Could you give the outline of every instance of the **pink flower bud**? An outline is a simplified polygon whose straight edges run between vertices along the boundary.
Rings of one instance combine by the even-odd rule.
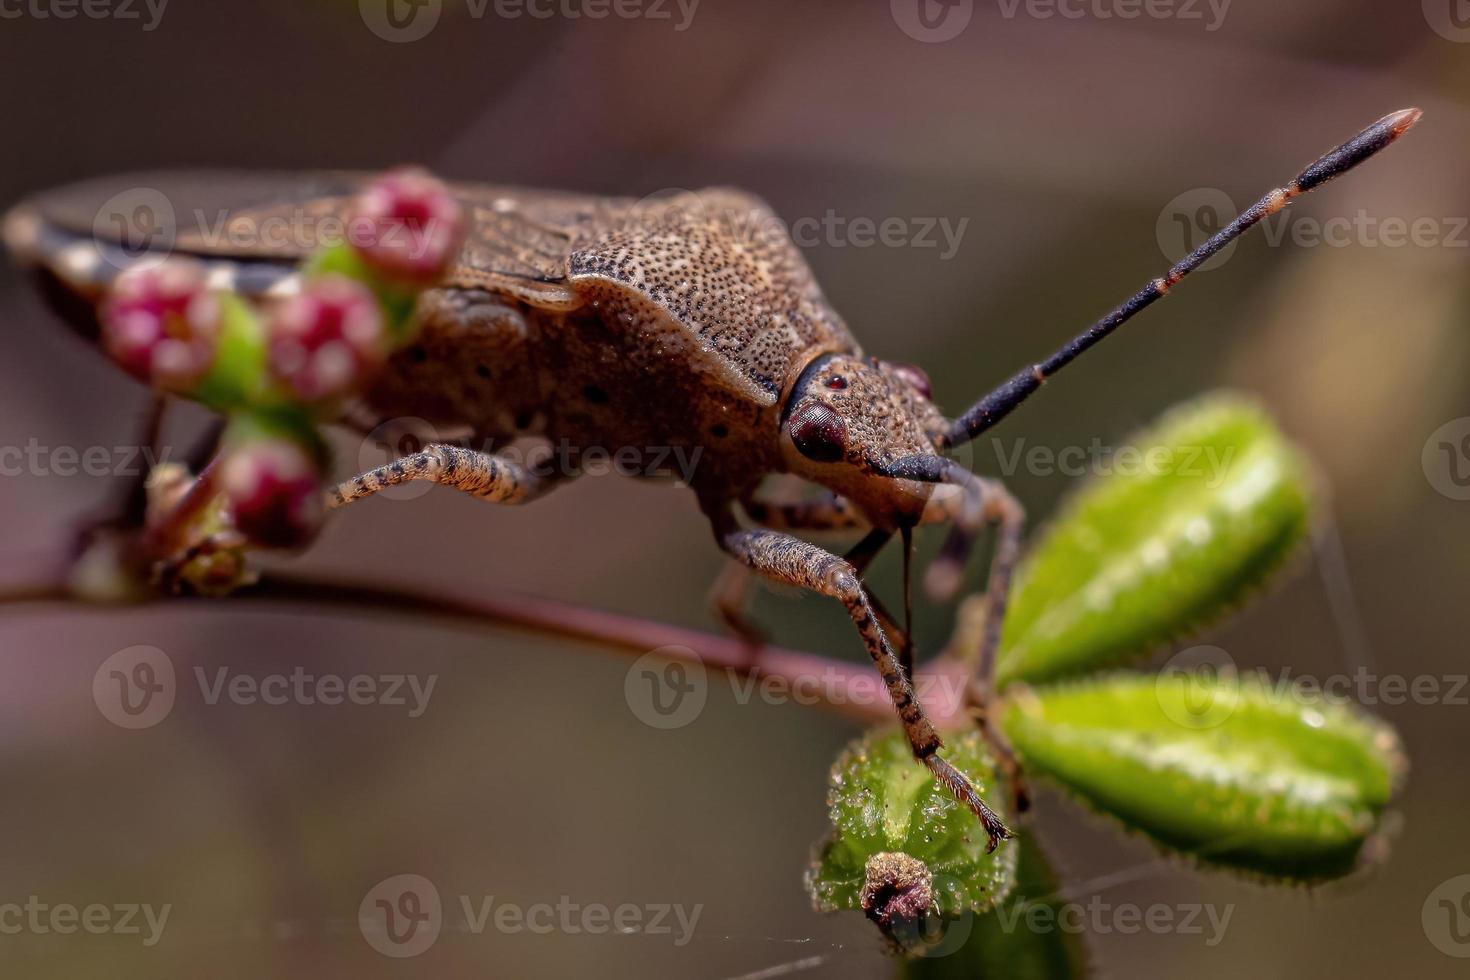
[[[311,403],[326,401],[360,388],[387,358],[389,345],[384,318],[375,295],[365,285],[341,276],[327,276],[309,281],[301,293],[283,300],[275,311],[270,324],[269,352],[271,372],[302,402]]]
[[[389,172],[372,182],[358,197],[353,208],[352,242],[364,260],[384,277],[419,284],[433,284],[457,256],[466,229],[462,209],[445,184],[420,168],[404,167]]]
[[[196,263],[175,260],[125,271],[115,282],[99,311],[103,343],[112,358],[131,374],[150,385],[181,392],[189,390],[209,370],[215,356],[219,326],[219,300],[205,288],[204,272]]]
[[[323,491],[318,470],[309,455],[293,441],[271,439],[246,444],[232,451],[223,464],[222,485],[232,513],[235,527],[254,544],[274,548],[299,548],[310,542],[320,526],[324,511]]]

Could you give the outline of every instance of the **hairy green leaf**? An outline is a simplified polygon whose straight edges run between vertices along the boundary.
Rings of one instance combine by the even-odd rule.
[[[1308,534],[1310,482],[1307,465],[1259,408],[1235,395],[1217,394],[1178,407],[1114,454],[1107,473],[1093,478],[1072,499],[1033,550],[1016,579],[996,676],[999,684],[1043,681],[1120,664],[1216,619],[1261,583]]]
[[[1328,702],[1318,694],[1291,684],[1272,684],[1259,676],[1212,673],[1165,672],[1156,676],[1116,675],[1036,689],[1016,688],[1008,696],[1002,726],[1029,771],[1048,776],[1095,807],[1167,845],[1202,859],[1279,875],[1315,877],[1348,871],[1388,802],[1405,763],[1393,730],[1343,703]]]

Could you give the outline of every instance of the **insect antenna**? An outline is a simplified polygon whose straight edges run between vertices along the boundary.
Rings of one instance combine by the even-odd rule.
[[[1165,276],[1153,280],[1044,361],[1021,370],[953,421],[944,441],[949,447],[969,442],[1005,417],[1041,386],[1051,376],[1165,294],[1184,277],[1261,220],[1281,210],[1294,199],[1331,180],[1389,145],[1416,123],[1422,114],[1418,108],[1407,108],[1385,116],[1342,145],[1335,148],[1304,169],[1287,185],[1270,191],[1170,269]]]

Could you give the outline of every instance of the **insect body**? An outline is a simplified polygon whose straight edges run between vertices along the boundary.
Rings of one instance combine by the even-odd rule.
[[[979,662],[984,684],[999,642],[1011,572],[1018,553],[1023,511],[999,483],[975,476],[943,454],[992,426],[1077,355],[1103,338],[1257,221],[1381,149],[1418,121],[1417,109],[1389,115],[1264,197],[1191,254],[1046,360],[1022,370],[953,421],[936,409],[921,370],[868,357],[824,297],[800,255],[762,202],[738,191],[712,190],[681,198],[635,201],[471,185],[454,188],[470,216],[469,237],[449,274],[420,300],[417,343],[398,354],[346,419],[363,426],[402,416],[470,429],[482,444],[501,445],[530,434],[572,447],[645,450],[699,461],[687,477],[722,549],[754,573],[835,598],[847,609],[887,687],[917,759],[982,820],[992,847],[1010,833],[963,775],[943,760],[941,741],[913,694],[907,637],[861,582],[866,565],[886,542],[924,522],[955,525],[930,579],[931,591],[952,593],[970,543],[985,524],[998,527]],[[267,297],[296,289],[296,264],[342,223],[359,179],[349,175],[246,181],[149,175],[61,189],[19,207],[6,219],[6,242],[19,257],[37,267],[50,294],[82,330],[94,330],[91,301],[118,271],[168,249],[204,260],[216,284]],[[548,474],[506,457],[438,444],[348,481],[331,493],[336,507],[410,480],[431,480],[497,503],[526,503],[576,474],[574,465]],[[114,190],[127,185],[151,187],[177,219],[144,249],[96,219]],[[790,473],[826,488],[816,499],[767,500],[757,492],[764,477]],[[868,534],[844,558],[793,535],[793,530],[866,529]],[[727,601],[725,611],[738,622],[737,602]]]

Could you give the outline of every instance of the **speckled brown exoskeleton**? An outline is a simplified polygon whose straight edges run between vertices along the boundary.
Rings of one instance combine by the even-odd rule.
[[[531,434],[577,448],[674,449],[699,462],[685,477],[710,521],[716,542],[747,571],[835,598],[845,606],[886,686],[917,759],[982,820],[992,848],[1010,833],[965,776],[943,760],[942,742],[913,693],[908,633],[869,595],[861,578],[870,559],[897,533],[907,546],[914,526],[937,521],[955,526],[926,582],[933,593],[953,593],[970,543],[986,524],[999,529],[986,592],[987,612],[978,660],[982,689],[998,645],[1022,524],[1023,510],[998,482],[975,475],[944,455],[997,423],[1062,367],[1113,331],[1252,225],[1389,144],[1418,120],[1418,110],[1402,110],[1379,121],[1267,194],[1193,252],[1045,360],[1026,367],[952,420],[935,406],[923,371],[867,356],[816,284],[804,260],[762,202],[742,192],[720,189],[653,199],[614,199],[478,185],[455,187],[470,217],[470,232],[457,263],[439,285],[422,296],[420,339],[400,354],[345,420],[367,427],[397,416],[468,428],[481,444],[500,445]],[[267,297],[296,289],[296,266],[341,219],[360,178],[344,175],[284,179],[148,174],[78,185],[40,196],[13,211],[5,224],[11,251],[38,268],[49,294],[84,329],[94,329],[93,301],[122,267],[166,249],[200,258],[216,284]],[[498,503],[528,503],[575,474],[576,466],[540,471],[504,455],[433,445],[340,485],[331,496],[338,507],[409,480],[429,480]],[[98,217],[129,194],[172,211],[172,219],[111,227]],[[825,489],[821,497],[763,500],[757,488],[771,474],[793,474]],[[844,557],[791,532],[866,528],[866,536]],[[738,582],[719,590],[721,611],[742,630]],[[667,464],[649,458],[646,470],[667,474]]]

